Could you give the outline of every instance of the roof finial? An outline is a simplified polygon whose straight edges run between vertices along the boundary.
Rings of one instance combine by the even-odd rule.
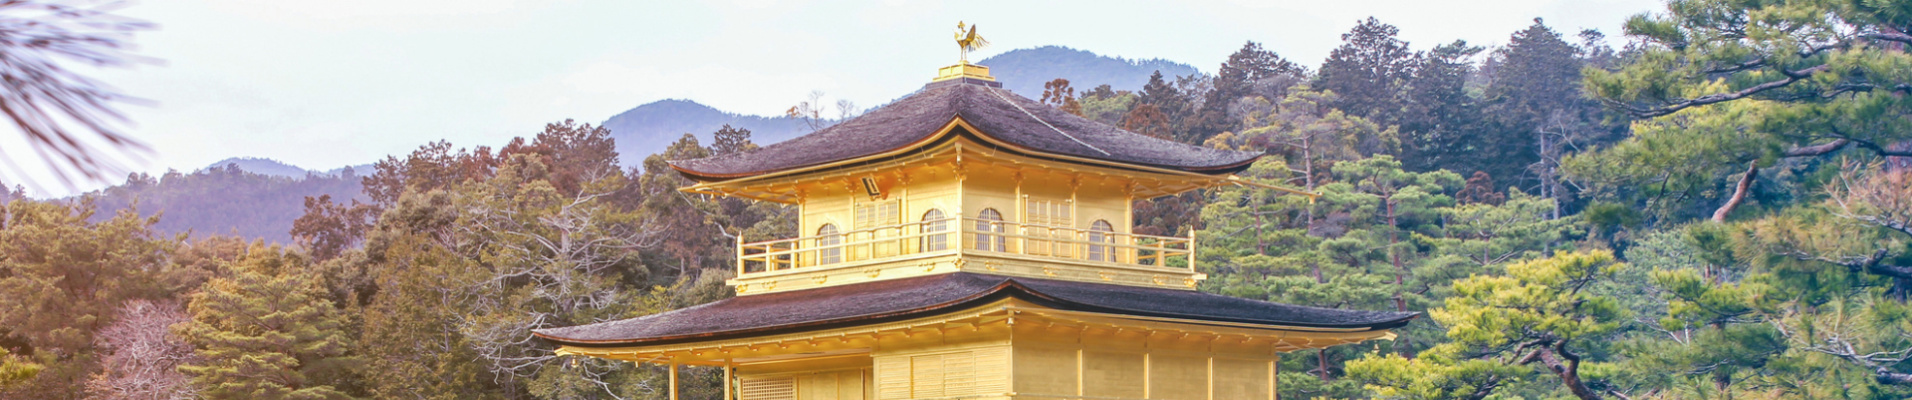
[[[955,31],[954,37],[960,49],[960,63],[940,69],[937,77],[931,83],[950,81],[965,82],[994,87],[1000,87],[990,75],[987,67],[970,63],[967,58],[969,52],[981,49],[987,46],[989,42],[977,33],[977,25],[968,24],[959,21]]]
[[[955,39],[961,50],[960,55],[960,64],[969,64],[967,58],[967,54],[972,51],[979,50],[987,46],[989,42],[978,34],[976,29],[977,25],[967,25],[963,22],[959,21],[955,33]]]

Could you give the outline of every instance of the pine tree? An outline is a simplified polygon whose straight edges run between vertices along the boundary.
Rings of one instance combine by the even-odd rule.
[[[1493,145],[1482,148],[1485,152],[1469,154],[1484,162],[1479,169],[1487,172],[1503,185],[1515,185],[1545,198],[1555,199],[1564,205],[1574,201],[1575,196],[1563,181],[1560,163],[1573,149],[1590,148],[1609,140],[1610,128],[1602,124],[1602,114],[1597,104],[1585,98],[1580,89],[1580,76],[1585,64],[1581,58],[1581,49],[1565,41],[1561,35],[1536,18],[1534,24],[1512,36],[1508,45],[1494,53],[1499,63],[1486,87],[1487,109],[1494,125],[1488,135]]]
[[[217,399],[351,399],[342,386],[350,384],[350,374],[357,361],[346,354],[352,342],[344,330],[346,318],[326,296],[324,290],[306,270],[305,259],[273,247],[255,245],[234,269],[233,275],[209,280],[198,293],[192,294],[188,309],[192,320],[176,329],[193,346],[200,361],[181,367],[206,397]]]
[[[1339,97],[1330,106],[1384,125],[1396,125],[1405,107],[1406,89],[1414,77],[1419,55],[1409,49],[1407,42],[1398,39],[1399,29],[1371,17],[1360,22],[1349,32],[1342,35],[1343,44],[1331,52],[1311,86],[1315,89],[1334,93]]]
[[[0,206],[0,300],[0,337],[22,355],[2,358],[11,368],[13,378],[33,377],[0,393],[0,397],[76,398],[84,392],[83,385],[97,363],[94,332],[114,322],[118,304],[126,299],[164,295],[156,275],[165,269],[164,258],[172,246],[152,230],[157,218],[142,218],[133,210],[123,210],[97,222],[93,197],[82,197],[76,201],[17,199]]]
[[[1626,312],[1615,299],[1594,294],[1590,288],[1608,281],[1620,268],[1610,253],[1595,251],[1579,253],[1560,253],[1552,257],[1508,266],[1506,276],[1477,276],[1454,283],[1454,296],[1447,299],[1444,307],[1430,311],[1431,316],[1447,328],[1448,343],[1438,345],[1412,360],[1396,355],[1372,356],[1349,364],[1350,375],[1369,383],[1383,396],[1421,399],[1486,398],[1505,386],[1537,373],[1552,375],[1569,394],[1584,400],[1604,399],[1608,394],[1595,390],[1602,384],[1588,381],[1583,369],[1596,362],[1587,358],[1618,330]]]
[[[1406,106],[1399,118],[1403,139],[1401,158],[1410,170],[1423,171],[1446,169],[1461,173],[1480,172],[1476,155],[1502,143],[1487,142],[1481,132],[1482,112],[1480,101],[1468,93],[1467,80],[1476,72],[1471,59],[1483,49],[1461,41],[1456,41],[1435,47],[1419,60],[1405,94]],[[1498,192],[1499,188],[1488,188],[1488,192]]]

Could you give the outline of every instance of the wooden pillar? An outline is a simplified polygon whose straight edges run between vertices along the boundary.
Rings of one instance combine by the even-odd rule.
[[[734,400],[735,398],[733,391],[733,381],[734,383],[732,360],[726,357],[724,366],[723,387],[723,400]]]
[[[1215,368],[1214,357],[1211,348],[1211,353],[1207,358],[1206,375],[1207,373],[1206,395],[1206,399],[1211,400],[1215,400],[1214,394],[1216,385],[1215,378]]]
[[[670,400],[680,400],[679,389],[679,366],[677,362],[673,361],[668,364],[669,371],[668,372],[668,395]]]
[[[1194,226],[1190,226],[1187,245],[1187,261],[1190,272],[1199,272],[1196,267],[1196,230]]]
[[[1277,400],[1278,396],[1277,392],[1278,374],[1278,369],[1279,355],[1275,359],[1268,362],[1268,400]]]
[[[1076,351],[1076,395],[1079,396],[1085,395],[1084,385],[1085,377],[1085,356],[1084,351],[1079,342]]]
[[[1143,354],[1143,399],[1153,398],[1152,389],[1152,350]],[[1146,341],[1146,336],[1144,340]]]

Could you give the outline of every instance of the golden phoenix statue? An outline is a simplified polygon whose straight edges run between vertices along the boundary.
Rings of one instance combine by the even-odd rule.
[[[955,39],[961,50],[961,56],[960,60],[962,64],[968,64],[967,55],[969,52],[981,49],[987,46],[989,42],[977,34],[976,25],[967,25],[960,20],[955,31]]]

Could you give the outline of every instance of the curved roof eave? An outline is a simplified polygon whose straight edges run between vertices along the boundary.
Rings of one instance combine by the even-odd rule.
[[[935,284],[961,280],[960,284],[988,283],[990,279],[1002,279],[985,289],[967,289],[965,294],[927,304],[790,323],[760,325],[632,338],[585,338],[565,332],[587,331],[622,323],[671,323],[672,314],[738,312],[709,309],[732,299],[635,319],[571,327],[534,330],[534,336],[560,344],[585,347],[612,347],[658,345],[728,339],[818,330],[851,325],[880,323],[932,316],[969,309],[1011,297],[1062,310],[1214,322],[1263,325],[1273,327],[1372,330],[1394,329],[1418,317],[1419,313],[1374,312],[1301,307],[1193,292],[1177,292],[1185,296],[1221,298],[1238,306],[1280,307],[1288,310],[1342,317],[1359,315],[1370,318],[1358,322],[1324,323],[1234,317],[1162,310],[1146,310],[1119,304],[1122,300],[1085,301],[1083,292],[1112,293],[1133,295],[1169,293],[1099,284],[1043,280],[1028,278],[993,277],[981,278],[975,274],[959,273],[891,281],[890,286],[907,286],[910,282]],[[1385,313],[1386,318],[1372,318]],[[854,287],[836,287],[840,290]]]

